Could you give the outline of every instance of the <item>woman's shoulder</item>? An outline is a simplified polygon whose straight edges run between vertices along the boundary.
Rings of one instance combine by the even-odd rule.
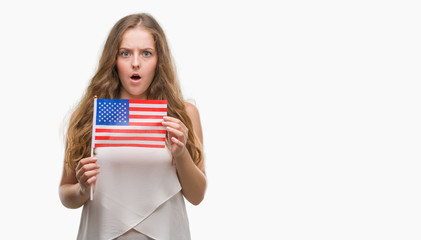
[[[197,107],[193,104],[189,102],[184,102],[185,108],[186,111],[189,116],[192,117],[199,116],[199,113]]]
[[[185,109],[192,122],[195,132],[199,138],[202,143],[203,141],[202,130],[200,116],[199,117],[199,112],[196,106],[193,104],[189,102],[185,102]]]
[[[198,109],[195,104],[193,104],[189,102],[185,102],[185,109],[187,113],[187,114],[190,118],[195,126],[199,126],[201,125],[200,122],[201,122],[199,113]]]

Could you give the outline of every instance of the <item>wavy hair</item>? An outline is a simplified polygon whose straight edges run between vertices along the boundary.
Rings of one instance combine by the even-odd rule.
[[[147,91],[148,95],[148,99],[161,100],[167,100],[168,104],[168,115],[180,119],[188,129],[188,141],[186,146],[195,164],[199,164],[203,159],[202,145],[194,131],[192,122],[186,111],[184,101],[176,75],[174,66],[171,55],[165,35],[162,29],[156,20],[149,14],[142,13],[129,15],[119,20],[112,28],[107,39],[100,59],[98,68],[83,96],[70,119],[66,137],[65,166],[68,170],[74,170],[77,164],[82,158],[89,157],[91,152],[92,128],[94,97],[113,99],[119,98],[120,94],[121,83],[119,79],[116,63],[118,52],[122,39],[123,35],[127,30],[139,27],[148,30],[152,35],[154,39],[158,56],[158,60],[153,81]]]

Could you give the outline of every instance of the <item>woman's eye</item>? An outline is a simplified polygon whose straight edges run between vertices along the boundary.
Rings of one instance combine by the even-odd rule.
[[[147,51],[145,51],[144,53],[143,51],[143,56],[147,57],[152,55],[152,53]]]
[[[125,51],[124,51],[120,53],[121,56],[126,57],[130,56],[129,52]]]

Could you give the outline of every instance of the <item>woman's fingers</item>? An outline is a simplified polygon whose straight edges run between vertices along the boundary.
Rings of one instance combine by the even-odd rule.
[[[188,128],[178,119],[171,117],[164,117],[164,122],[163,120],[162,124],[167,127],[171,127],[177,129],[181,131],[188,131]]]
[[[185,134],[181,131],[171,127],[167,127],[166,129],[172,134],[179,138],[180,137],[184,137]]]
[[[168,116],[164,116],[166,117],[163,117],[164,121],[170,122],[174,122],[180,124],[178,123],[182,123],[179,119],[172,117]]]
[[[96,164],[97,160],[97,158],[93,157],[89,157],[87,158],[81,159],[78,164],[76,168],[76,171],[80,170],[83,167],[90,164]]]
[[[175,118],[169,117],[164,117],[163,126],[165,126],[167,130],[169,133],[170,138],[175,137],[181,142],[184,144],[187,142],[188,130],[188,128],[179,120]]]
[[[171,140],[173,143],[177,145],[181,148],[182,148],[186,145],[185,144],[177,139],[178,138],[172,137]]]
[[[180,156],[180,154],[182,154],[186,148],[185,148],[188,138],[188,128],[178,119],[171,117],[164,117],[162,122],[163,126],[167,128],[168,134],[168,139],[170,139],[171,147],[171,152],[174,157]]]
[[[172,122],[163,122],[162,124],[164,125],[162,126],[169,127],[179,130],[183,130],[182,126],[179,124]]]
[[[79,183],[85,186],[89,185],[95,182],[96,181],[96,177],[99,173],[98,169],[100,168],[98,164],[96,163],[97,159],[93,157],[89,157],[81,160],[79,162],[76,168],[76,177]]]
[[[88,171],[84,172],[80,178],[80,180],[84,183],[90,184],[94,181],[96,180],[96,176],[100,173],[99,172],[98,170],[90,170],[92,171]]]

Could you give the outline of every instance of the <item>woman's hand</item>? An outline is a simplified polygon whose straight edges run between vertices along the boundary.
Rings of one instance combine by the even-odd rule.
[[[97,158],[93,157],[90,157],[80,160],[76,168],[76,178],[80,185],[80,190],[82,195],[89,194],[89,191],[92,184],[94,188],[97,178],[97,176],[99,173],[98,169],[100,168],[98,164],[97,163]]]
[[[168,116],[163,118],[164,120],[162,124],[167,129],[168,133],[168,138],[170,141],[170,149],[173,157],[176,158],[182,155],[186,149],[186,144],[188,140],[188,128],[178,119],[171,117]]]

